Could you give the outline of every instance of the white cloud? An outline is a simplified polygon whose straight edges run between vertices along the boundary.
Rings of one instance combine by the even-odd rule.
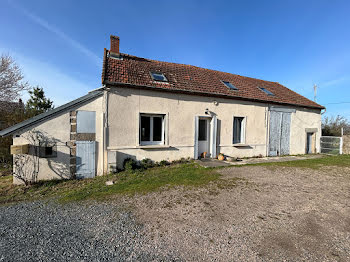
[[[84,83],[68,75],[63,72],[58,68],[53,65],[46,62],[40,61],[36,59],[19,54],[7,49],[0,49],[0,53],[9,53],[13,57],[16,62],[21,68],[24,74],[25,80],[28,81],[31,86],[39,85],[39,86],[44,88],[46,96],[53,100],[56,107],[72,100],[83,95],[87,94],[87,92],[98,87],[90,84]],[[28,94],[24,92],[23,97],[25,101],[28,97]]]
[[[88,57],[90,57],[95,63],[98,67],[100,67],[102,63],[102,59],[77,41],[73,39],[63,32],[56,27],[50,24],[46,21],[30,12],[13,1],[9,0],[8,1],[11,6],[23,13],[23,14],[31,20],[52,33],[56,35],[62,39],[70,45]]]
[[[320,84],[320,87],[323,87],[334,86],[344,82],[347,80],[347,77],[342,77],[338,78],[324,82]]]

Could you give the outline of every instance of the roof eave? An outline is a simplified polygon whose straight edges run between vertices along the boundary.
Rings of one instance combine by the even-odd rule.
[[[24,129],[44,121],[49,118],[71,108],[91,100],[103,94],[103,92],[99,90],[91,92],[86,95],[65,104],[61,106],[41,114],[14,125],[10,127],[0,131],[0,136],[2,137],[14,134],[20,130]]]
[[[158,91],[170,92],[177,93],[182,93],[203,96],[207,96],[218,97],[222,98],[233,99],[263,103],[268,104],[273,104],[286,105],[299,107],[306,108],[318,109],[320,110],[325,109],[325,107],[320,105],[318,106],[314,106],[298,104],[288,103],[275,101],[271,101],[260,99],[252,98],[248,98],[236,96],[232,96],[218,93],[204,92],[196,91],[192,90],[172,89],[152,86],[144,85],[137,85],[128,83],[116,82],[109,81],[105,80],[104,83],[105,85],[116,86],[123,86],[133,88],[152,89]]]

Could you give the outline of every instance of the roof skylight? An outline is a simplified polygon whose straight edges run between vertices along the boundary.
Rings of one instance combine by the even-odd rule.
[[[228,88],[234,90],[238,90],[238,88],[237,88],[231,83],[227,81],[222,81]]]
[[[168,81],[164,74],[162,73],[151,72],[152,79],[155,81],[168,82]]]
[[[270,96],[274,96],[274,93],[273,93],[265,88],[261,87],[257,87],[268,95]]]

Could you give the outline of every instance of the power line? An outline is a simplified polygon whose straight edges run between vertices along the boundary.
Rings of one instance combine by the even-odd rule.
[[[350,104],[350,102],[335,102],[331,103],[326,103],[323,105],[337,104]]]

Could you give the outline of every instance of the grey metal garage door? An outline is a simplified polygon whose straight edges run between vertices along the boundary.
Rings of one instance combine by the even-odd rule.
[[[270,118],[269,141],[269,156],[286,155],[290,154],[290,129],[291,117],[291,113],[285,112],[274,111],[270,111]]]
[[[96,171],[95,163],[96,163],[95,153],[96,145],[95,141],[77,141],[76,144],[76,177],[79,178],[91,178],[95,177]]]

